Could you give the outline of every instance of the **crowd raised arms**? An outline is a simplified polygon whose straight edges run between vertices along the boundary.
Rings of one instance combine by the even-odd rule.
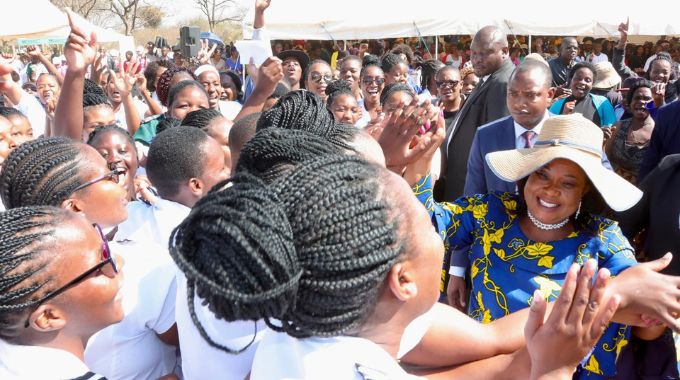
[[[497,26],[484,26],[475,35],[443,37],[440,55],[432,55],[426,44],[402,38],[345,43],[270,41],[274,55],[259,65],[240,63],[236,48],[202,39],[196,58],[151,43],[113,58],[68,9],[70,33],[59,57],[35,45],[0,57],[0,355],[0,379],[541,379],[596,379],[619,378],[680,378],[675,341],[680,341],[680,267],[674,257],[680,254],[680,115],[677,38],[635,46],[628,43],[629,22],[620,23],[618,41],[569,36],[535,38],[530,55],[522,37],[509,37]],[[255,0],[254,39],[267,39],[265,13],[272,0]]]

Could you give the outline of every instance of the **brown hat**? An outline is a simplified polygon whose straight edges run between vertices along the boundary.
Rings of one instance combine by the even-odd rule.
[[[621,83],[621,78],[616,71],[611,63],[607,61],[602,61],[604,62],[599,62],[594,65],[596,70],[596,80],[592,87],[596,89],[609,89],[614,87]]]

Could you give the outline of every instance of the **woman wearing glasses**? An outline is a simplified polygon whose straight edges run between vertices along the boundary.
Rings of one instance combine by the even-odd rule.
[[[305,72],[305,88],[309,91],[321,97],[325,102],[327,99],[326,89],[332,78],[332,71],[330,65],[326,62],[322,60],[315,60],[310,63]]]
[[[117,264],[99,227],[91,224],[84,216],[54,207],[34,206],[9,210],[0,214],[0,271],[3,275],[0,285],[0,379],[104,379],[99,375],[95,375],[84,362],[85,342],[98,331],[123,319],[121,263]]]
[[[171,260],[162,247],[138,243],[116,245],[127,262],[126,277],[122,292],[124,296],[123,308],[125,316],[122,321],[101,331],[88,341],[85,361],[91,369],[113,379],[155,379],[173,372],[176,364],[175,347],[177,342],[174,316],[175,280]],[[27,142],[9,156],[0,175],[0,195],[8,209],[27,206],[55,206],[82,214],[110,232],[106,235],[111,239],[116,226],[127,219],[128,192],[124,187],[124,170],[118,166],[111,169],[104,158],[93,147],[62,137],[54,137]]]
[[[361,128],[365,127],[373,120],[378,118],[380,111],[380,96],[385,84],[385,76],[380,66],[380,62],[378,58],[371,56],[367,56],[364,60],[360,76],[360,85],[363,98],[358,100],[359,107],[362,107],[363,115],[361,119],[357,122],[356,126]]]
[[[438,106],[442,109],[447,128],[453,120],[458,111],[462,106],[463,102],[463,98],[461,94],[462,84],[459,70],[453,67],[448,65],[441,68],[437,73],[435,78],[438,91]]]

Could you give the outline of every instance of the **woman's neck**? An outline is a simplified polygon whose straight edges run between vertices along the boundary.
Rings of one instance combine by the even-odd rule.
[[[631,127],[634,131],[635,130],[641,129],[647,126],[649,126],[653,127],[653,118],[649,114],[646,118],[642,119],[632,118]]]
[[[18,344],[32,346],[43,347],[55,349],[71,353],[82,361],[84,361],[84,350],[89,337],[83,337],[67,335],[61,331],[46,333],[38,333]]]
[[[409,322],[404,321],[397,312],[388,318],[380,318],[376,320],[375,315],[363,326],[361,331],[355,336],[369,340],[383,348],[391,356],[396,359],[398,355],[402,337],[404,333],[405,329]]]
[[[530,221],[527,215],[519,216],[519,227],[527,238],[533,241],[542,242],[549,242],[561,240],[565,238],[575,231],[575,228],[572,222],[567,223],[566,225],[558,229],[552,230],[544,230],[537,227]]]
[[[374,102],[370,97],[366,97],[368,98],[364,98],[364,106],[368,112],[375,110],[378,106],[379,105],[377,101]]]

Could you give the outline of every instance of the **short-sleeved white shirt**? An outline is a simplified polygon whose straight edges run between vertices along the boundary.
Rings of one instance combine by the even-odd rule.
[[[34,346],[14,345],[0,340],[0,379],[7,380],[24,380],[29,379],[52,380],[78,379],[89,380],[98,380],[104,377],[94,374],[79,358],[69,352],[53,348]]]
[[[422,378],[410,375],[403,370],[395,359],[385,350],[373,342],[362,338],[344,336],[329,338],[316,338],[296,339],[284,333],[278,333],[269,329],[264,335],[255,356],[250,377],[251,380],[288,379],[362,380],[369,379],[413,380]]]
[[[251,344],[244,352],[234,355],[213,347],[202,337],[191,318],[187,301],[187,293],[186,278],[182,272],[178,270],[177,277],[177,293],[176,318],[182,356],[182,370],[185,380],[219,379],[224,380],[242,380],[250,371],[254,356],[263,331],[267,329],[264,322],[243,321],[229,322],[216,318],[207,305],[203,305],[203,300],[196,295],[194,304],[196,316],[211,339],[221,345],[233,350],[239,350]]]
[[[124,276],[123,285],[123,306],[125,314],[123,320],[96,333],[88,342],[85,353],[85,361],[90,368],[110,379],[122,380],[127,379],[156,379],[164,375],[173,373],[177,364],[176,348],[165,344],[156,336],[168,331],[175,324],[175,303],[176,295],[175,266],[165,248],[152,244],[140,242],[129,242],[124,244],[110,243],[112,252],[123,257],[125,261],[122,271]]]

